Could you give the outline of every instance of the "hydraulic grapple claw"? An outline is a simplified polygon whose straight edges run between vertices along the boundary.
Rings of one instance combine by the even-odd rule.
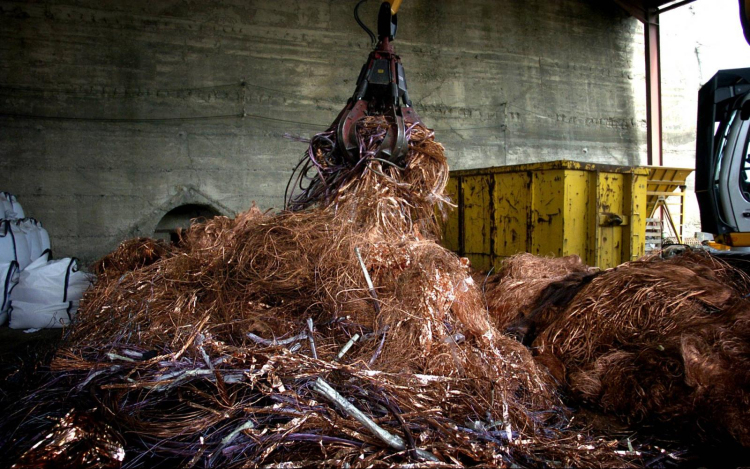
[[[380,148],[377,153],[377,157],[396,163],[403,159],[408,150],[406,135],[407,124],[421,123],[421,119],[413,107],[408,94],[404,69],[399,57],[394,53],[391,41],[395,35],[396,15],[391,15],[391,5],[387,2],[382,3],[379,18],[379,41],[376,47],[370,54],[360,73],[354,93],[334,123],[337,134],[337,145],[349,164],[357,164],[362,156],[357,135],[357,123],[366,116],[383,115],[388,123],[388,128]]]

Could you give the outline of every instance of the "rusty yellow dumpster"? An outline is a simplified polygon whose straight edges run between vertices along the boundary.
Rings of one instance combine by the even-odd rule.
[[[444,224],[444,246],[470,259],[475,269],[486,270],[499,266],[503,259],[522,251],[544,256],[562,256],[577,254],[589,265],[608,268],[643,256],[646,218],[648,168],[594,164],[563,160],[553,162],[453,171],[447,189],[457,208],[452,211]]]

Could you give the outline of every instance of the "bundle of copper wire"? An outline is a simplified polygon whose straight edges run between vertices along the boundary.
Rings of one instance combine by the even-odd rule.
[[[108,425],[89,413],[70,411],[57,422],[51,430],[30,449],[13,465],[13,469],[115,469],[120,467],[125,457],[125,453],[121,437]]]
[[[521,253],[506,259],[497,273],[488,277],[484,285],[484,292],[491,318],[498,329],[504,330],[512,325],[521,321],[540,308],[539,303],[545,289],[555,282],[559,282],[574,273],[588,274],[595,273],[598,269],[592,268],[583,263],[580,257],[576,255],[565,256],[561,258],[541,257],[526,253]]]
[[[100,279],[107,276],[111,276],[118,277],[123,274],[152,264],[167,255],[172,247],[161,241],[148,238],[136,238],[124,242],[119,245],[116,250],[98,261],[92,267],[92,271]]]
[[[448,203],[443,193],[448,174],[444,150],[431,131],[419,125],[408,128],[409,152],[403,166],[385,163],[373,156],[383,133],[384,120],[370,117],[361,125],[362,161],[342,174],[326,172],[310,186],[294,211],[266,215],[254,208],[233,220],[219,217],[183,232],[180,245],[145,259],[139,252],[134,262],[105,259],[99,265],[130,266],[126,275],[103,275],[85,297],[78,318],[52,364],[55,383],[29,396],[23,408],[39,405],[58,386],[66,385],[66,405],[95,405],[127,439],[125,467],[136,467],[147,458],[193,467],[252,467],[283,462],[291,467],[397,465],[417,462],[435,467],[542,465],[617,467],[632,465],[637,456],[616,440],[595,439],[568,428],[567,415],[547,373],[536,365],[528,349],[495,329],[465,262],[437,244],[436,204]],[[332,137],[313,139],[307,158],[315,158]],[[127,245],[111,255],[121,257]]]
[[[522,254],[507,259],[498,273],[487,280],[485,288],[489,312],[498,327],[515,334],[531,345],[537,361],[548,369],[572,402],[592,406],[622,420],[633,428],[642,428],[644,424],[687,441],[698,439],[737,443],[750,447],[750,415],[747,410],[750,394],[750,304],[746,298],[750,285],[750,277],[706,253],[689,252],[667,259],[655,256],[600,272],[586,266],[575,256],[554,259]]]
[[[669,430],[689,439],[734,440],[745,447],[750,446],[750,321],[750,277],[706,253],[688,252],[668,259],[656,257],[628,263],[602,273],[581,289],[569,305],[543,331],[533,344],[543,362],[558,362],[564,366],[568,389],[577,398],[632,423],[668,423]]]

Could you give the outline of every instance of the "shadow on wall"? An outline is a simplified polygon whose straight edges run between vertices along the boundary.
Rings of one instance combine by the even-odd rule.
[[[202,222],[222,214],[212,207],[207,205],[197,204],[185,204],[177,207],[171,210],[163,216],[155,228],[153,238],[175,243],[180,240],[177,232],[180,228],[184,229],[189,228],[193,221],[198,222]]]

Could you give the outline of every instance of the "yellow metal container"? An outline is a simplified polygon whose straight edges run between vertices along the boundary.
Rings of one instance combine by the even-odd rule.
[[[646,190],[649,171],[645,168],[603,165],[561,160],[552,162],[457,171],[452,171],[447,191],[459,207],[452,211],[444,225],[444,246],[470,259],[475,268],[485,270],[498,266],[505,258],[523,251],[545,256],[562,256],[577,254],[589,265],[608,268],[643,256],[646,219]]]

